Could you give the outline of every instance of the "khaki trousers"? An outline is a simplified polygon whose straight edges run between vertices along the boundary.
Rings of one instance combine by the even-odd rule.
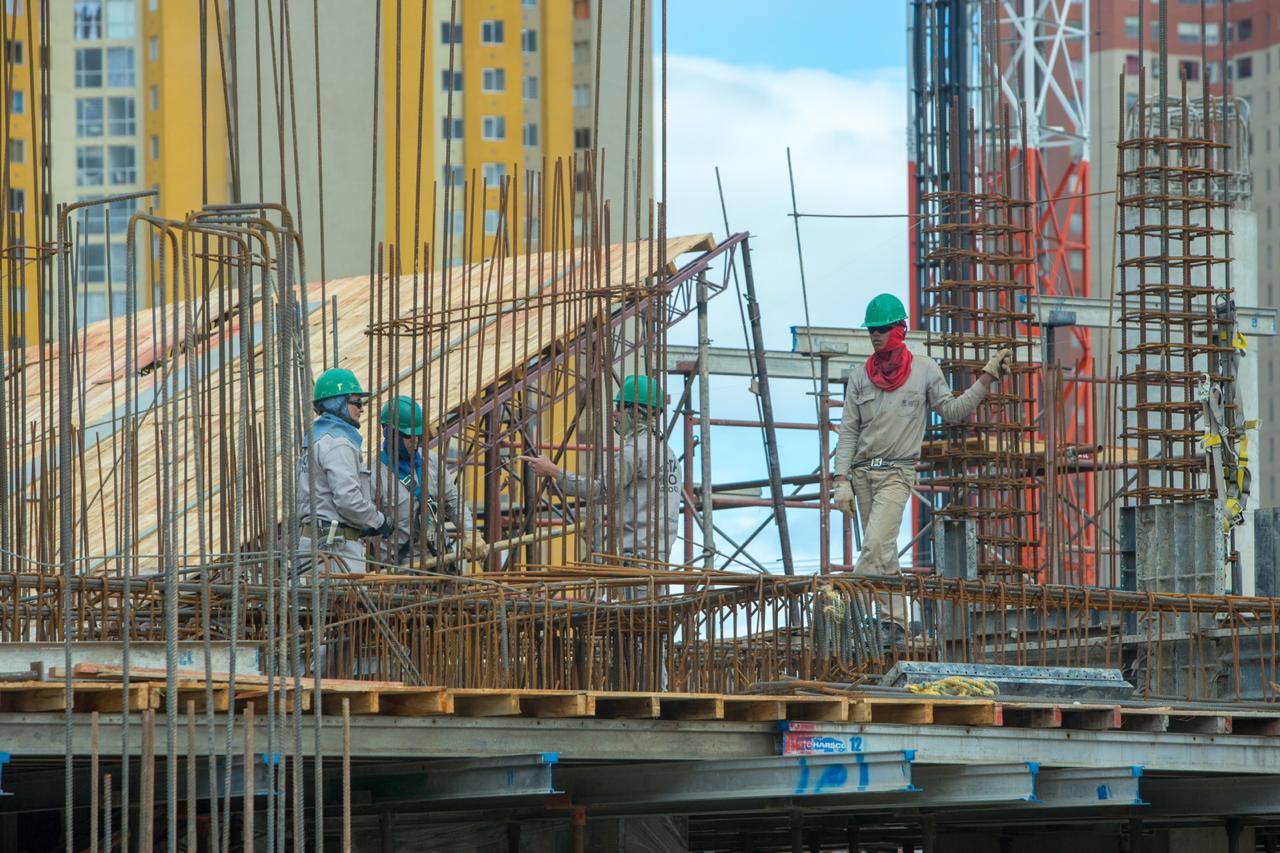
[[[906,504],[910,498],[915,480],[914,468],[904,466],[895,466],[890,468],[857,468],[852,471],[852,487],[856,500],[863,531],[862,548],[854,568],[854,573],[860,575],[897,575],[900,571],[898,556],[898,537]],[[909,621],[905,615],[906,607],[900,596],[878,595],[877,600],[881,618],[904,623]]]

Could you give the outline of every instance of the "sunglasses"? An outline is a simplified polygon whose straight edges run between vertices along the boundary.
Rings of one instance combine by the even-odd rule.
[[[365,406],[365,401],[361,398],[350,397],[348,400],[348,405],[352,405],[362,410]]]
[[[891,324],[893,325],[869,327],[868,328],[869,333],[876,334],[886,334],[892,331],[898,324]]]

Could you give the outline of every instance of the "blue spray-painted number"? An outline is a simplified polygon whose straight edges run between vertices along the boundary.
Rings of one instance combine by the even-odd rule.
[[[1098,786],[1097,791],[1097,798],[1100,800],[1109,800],[1111,793],[1108,785],[1103,784]]]
[[[829,793],[842,790],[848,781],[849,773],[847,765],[829,765],[822,770],[813,786],[812,793],[816,794]],[[798,796],[810,793],[811,772],[807,761],[801,758],[799,764],[799,775],[793,793]]]
[[[190,666],[194,664],[194,652],[187,650],[189,651],[184,651],[179,654],[179,666]]]

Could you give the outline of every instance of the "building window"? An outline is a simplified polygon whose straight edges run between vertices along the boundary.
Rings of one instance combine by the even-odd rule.
[[[576,192],[585,192],[588,188],[587,175],[585,171],[579,171],[575,173],[574,187]]]
[[[12,91],[11,102],[11,113],[20,115],[25,113],[25,96],[23,91],[19,90]]]
[[[1219,44],[1219,25],[1215,23],[1206,23],[1205,28],[1205,43],[1210,46]]]
[[[1182,22],[1177,25],[1177,38],[1178,42],[1186,44],[1198,44],[1200,41],[1200,29],[1198,23],[1188,22]]]
[[[482,91],[490,93],[500,93],[505,91],[505,69],[499,68],[484,68],[482,74]]]
[[[1209,62],[1205,68],[1205,77],[1207,82],[1213,83],[1218,82],[1218,64],[1214,62]]]
[[[150,138],[150,157],[153,161],[159,159],[159,139],[157,135],[152,135]]]
[[[135,100],[131,97],[112,97],[107,99],[108,112],[107,119],[107,134],[114,136],[130,136],[136,134]]]
[[[76,183],[77,187],[96,186],[102,186],[104,178],[103,171],[104,162],[103,149],[99,146],[86,146],[76,148]]]
[[[134,58],[134,49],[130,47],[109,47],[107,51],[107,85],[111,87],[131,87],[135,85],[136,80]]]
[[[522,33],[522,50],[525,52],[537,52],[537,34],[536,30],[530,29],[525,29]]]
[[[1238,41],[1246,41],[1252,38],[1252,19],[1243,19],[1236,22],[1235,29],[1235,34]]]
[[[459,117],[446,117],[442,119],[442,136],[446,139],[461,139],[463,136],[463,119]]]
[[[82,282],[99,283],[105,281],[106,255],[106,245],[101,243],[89,243],[81,247],[80,256]]]
[[[156,12],[158,9],[158,4],[159,0],[148,0],[148,12]]]
[[[1139,37],[1139,18],[1135,16],[1129,16],[1124,18],[1124,33],[1126,38],[1135,39]]]
[[[19,16],[24,14],[24,5],[23,0],[6,0],[5,5],[7,14],[11,16]]]
[[[454,164],[450,164],[444,168],[442,177],[446,187],[457,189],[463,187],[465,180],[465,171],[463,165]]]
[[[102,86],[102,51],[98,48],[81,48],[75,50],[75,84],[77,88],[97,88]]]
[[[1251,78],[1253,73],[1252,70],[1252,57],[1244,57],[1237,60],[1235,69],[1237,78],[1242,79]]]
[[[93,205],[79,209],[80,219],[81,234],[99,235],[104,233],[104,208],[100,205]],[[99,195],[81,195],[79,201],[91,201],[99,199]]]
[[[484,116],[482,124],[482,138],[485,140],[496,141],[505,139],[505,117],[501,116]]]
[[[148,43],[148,49],[149,61],[153,62],[157,62],[159,58],[159,45],[157,36],[150,36]]]
[[[536,100],[538,97],[538,77],[535,75],[526,75],[523,79],[523,98],[527,100]]]
[[[573,42],[573,64],[583,66],[589,65],[591,61],[590,44],[587,40]]]
[[[1184,61],[1179,61],[1179,71],[1181,78],[1187,81],[1195,81],[1199,80],[1200,72],[1200,67],[1198,62],[1194,61]]]
[[[158,85],[152,85],[149,89],[150,108],[153,113],[159,110],[159,102]]]
[[[76,0],[73,7],[74,39],[79,40],[101,39],[102,35],[102,0]]]
[[[535,123],[526,123],[523,128],[523,144],[530,147],[538,145],[538,125]]]
[[[109,251],[110,268],[109,271],[111,279],[116,282],[123,281],[127,278],[127,245],[121,242],[116,242],[111,245]]]
[[[25,190],[11,188],[9,192],[9,198],[8,200],[10,212],[18,213],[25,212]]]
[[[136,159],[136,151],[134,146],[109,146],[108,151],[108,162],[109,182],[114,185],[131,184],[137,181]]]
[[[107,0],[106,37],[110,39],[133,39],[136,34],[136,0]]]
[[[585,84],[577,84],[573,86],[572,97],[572,105],[575,107],[586,107],[591,105],[590,90],[589,86]]]
[[[113,201],[108,205],[110,214],[110,233],[114,235],[127,233],[129,220],[138,209],[138,198]]]
[[[25,162],[25,141],[21,139],[10,138],[8,148],[8,159],[11,164],[21,164]]]
[[[1140,73],[1139,57],[1135,54],[1131,54],[1125,56],[1125,73],[1132,75],[1136,75]]]
[[[15,40],[8,40],[6,43],[6,56],[9,63],[16,65],[20,65],[24,63],[24,42]]]
[[[576,128],[574,131],[574,147],[581,149],[590,147],[591,143],[591,132],[590,128]]]
[[[522,0],[522,5],[529,6],[536,6],[538,1],[539,0]]]
[[[76,104],[77,117],[76,122],[77,136],[82,138],[91,137],[99,137],[103,135],[103,102],[101,98],[78,98]]]
[[[498,232],[499,214],[497,211],[487,210],[484,215],[484,233],[487,235],[494,235]]]
[[[485,20],[481,22],[481,43],[486,44],[495,45],[504,43],[504,22],[499,20]]]
[[[506,176],[506,165],[502,163],[485,163],[483,167],[483,179],[486,185],[490,188],[498,187]]]
[[[441,23],[441,43],[446,45],[451,44],[462,44],[462,28],[461,24],[446,21]]]
[[[462,91],[463,87],[463,72],[459,70],[451,71],[446,69],[442,71],[441,80],[442,89],[445,91]]]

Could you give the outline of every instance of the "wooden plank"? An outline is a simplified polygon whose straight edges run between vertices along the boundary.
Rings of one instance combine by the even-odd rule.
[[[404,716],[423,716],[444,715],[454,713],[453,699],[444,688],[405,688],[379,692],[380,713],[385,715]]]
[[[185,710],[188,701],[194,701],[196,710],[202,712],[207,710],[207,694],[203,685],[180,685],[178,689],[179,707]],[[215,712],[226,712],[230,706],[230,690],[228,686],[215,685],[212,690],[213,697],[212,708]],[[166,687],[158,686],[153,688],[161,698],[162,705]]]
[[[560,718],[593,716],[595,712],[595,703],[585,692],[572,692],[556,695],[535,694],[518,696],[522,715],[533,717]]]
[[[349,701],[351,715],[379,714],[380,710],[380,694],[374,691],[355,692],[351,691],[323,692],[321,699],[322,712],[326,715],[342,715],[344,700]]]
[[[1218,735],[1233,733],[1233,718],[1225,713],[1187,713],[1176,708],[1169,715],[1169,731],[1183,733],[1193,733]]]
[[[75,696],[75,710],[83,712],[118,713],[124,711],[124,692],[121,686],[111,685],[109,690],[92,690],[81,687],[77,688]],[[131,684],[128,693],[130,711],[140,711],[159,708],[161,695],[146,684],[135,685]]]
[[[859,698],[852,701],[849,707],[849,722],[884,723],[911,725],[927,725],[932,723],[935,702],[928,700],[908,700],[865,698]]]
[[[236,707],[239,712],[249,705],[253,706],[256,714],[266,714],[268,703],[268,691],[259,687],[245,692],[236,691]],[[277,713],[293,713],[295,698],[291,691],[281,696],[278,692],[276,698]],[[301,711],[306,712],[311,709],[311,693],[304,691],[301,695]]]
[[[12,691],[7,691],[11,704],[11,710],[29,712],[61,711],[66,709],[65,688],[47,686],[42,688],[30,687]]]
[[[939,725],[980,726],[993,726],[1000,725],[1000,706],[993,701],[938,701],[933,704],[933,723]]]
[[[799,721],[842,722],[848,719],[848,700],[839,696],[821,697],[792,697],[786,697],[786,719]]]
[[[517,716],[521,714],[520,698],[515,691],[469,690],[458,689],[448,691],[453,701],[455,715],[472,717]]]
[[[725,715],[725,701],[723,696],[707,696],[659,694],[662,719],[683,720],[723,720]]]
[[[1122,725],[1122,718],[1120,706],[1088,706],[1064,705],[1059,707],[1062,713],[1062,726],[1066,728],[1086,730],[1107,730],[1120,729]]]
[[[1001,709],[1002,724],[1008,727],[1031,728],[1060,728],[1062,724],[1062,716],[1060,708],[1056,705],[1035,703],[1000,703]]]
[[[787,719],[788,706],[786,701],[777,697],[741,696],[725,696],[724,701],[724,719],[733,721],[754,722],[778,721]]]
[[[1121,715],[1121,730],[1131,731],[1164,732],[1169,730],[1170,717],[1165,708],[1122,708]]]
[[[595,706],[595,714],[597,718],[656,719],[661,716],[661,708],[657,694],[625,694],[591,693]]]
[[[1280,735],[1280,717],[1263,714],[1249,714],[1233,714],[1231,720],[1233,733],[1243,735],[1270,736]]]

